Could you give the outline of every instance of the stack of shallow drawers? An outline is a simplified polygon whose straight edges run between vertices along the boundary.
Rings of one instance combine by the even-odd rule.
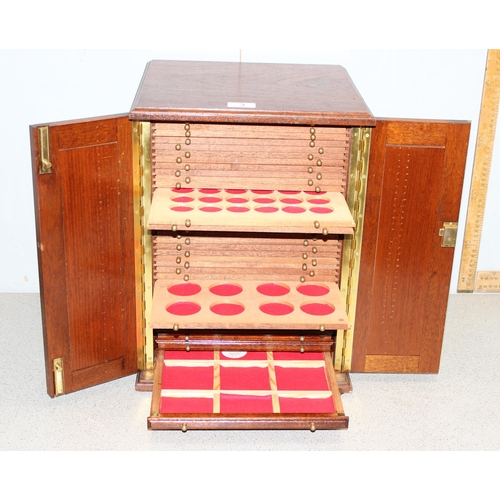
[[[157,346],[155,397],[149,424],[151,428],[179,427],[190,428],[259,426],[274,427],[339,428],[347,425],[336,386],[331,355],[334,330],[348,328],[347,316],[339,288],[343,235],[353,233],[354,223],[345,198],[350,155],[351,129],[345,127],[184,123],[152,123],[151,129],[152,200],[147,227],[152,233],[154,294],[150,326],[155,330]]]

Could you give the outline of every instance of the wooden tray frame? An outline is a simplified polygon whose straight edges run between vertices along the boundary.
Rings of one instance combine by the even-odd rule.
[[[243,414],[215,413],[185,414],[160,414],[161,394],[161,384],[165,350],[157,348],[155,360],[153,391],[150,417],[148,419],[148,428],[154,430],[180,430],[184,431],[191,430],[223,429],[227,430],[232,429],[300,429],[314,431],[320,429],[344,429],[348,427],[348,418],[344,413],[330,352],[324,352],[324,363],[326,379],[334,401],[336,413],[247,413]]]

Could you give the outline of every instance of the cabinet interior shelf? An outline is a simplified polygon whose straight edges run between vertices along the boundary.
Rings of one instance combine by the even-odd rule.
[[[310,282],[268,282],[263,279],[258,281],[242,281],[238,282],[202,280],[198,281],[175,281],[159,280],[155,282],[150,327],[157,329],[280,329],[305,330],[309,329],[318,331],[348,328],[347,316],[337,284]]]
[[[159,188],[154,191],[148,222],[148,230],[161,230],[245,231],[323,234],[353,234],[354,222],[344,196],[338,192],[290,191],[233,189],[195,189],[183,188],[177,189]]]

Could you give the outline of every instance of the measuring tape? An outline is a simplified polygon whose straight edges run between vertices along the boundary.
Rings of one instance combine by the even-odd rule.
[[[487,62],[479,120],[475,154],[466,223],[458,286],[458,292],[474,292],[477,267],[488,185],[491,166],[498,113],[500,96],[500,49],[489,49],[487,56]]]

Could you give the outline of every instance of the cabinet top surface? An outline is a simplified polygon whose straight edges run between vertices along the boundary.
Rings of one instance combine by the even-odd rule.
[[[162,61],[156,60],[148,63],[130,112],[130,119],[144,121],[195,121],[229,123],[249,123],[368,126],[375,126],[375,119],[344,68],[340,66],[287,64],[218,62]]]

